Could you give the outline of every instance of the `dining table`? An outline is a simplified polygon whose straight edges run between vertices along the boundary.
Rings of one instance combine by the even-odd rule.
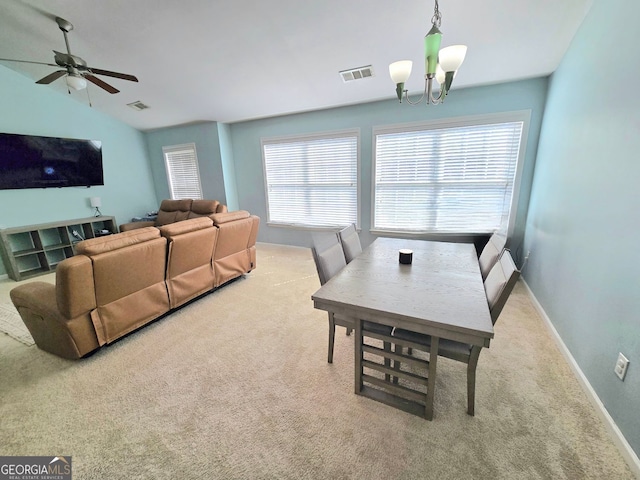
[[[423,417],[432,421],[439,343],[441,338],[488,348],[494,332],[475,247],[472,243],[379,237],[311,296],[315,308],[353,318],[355,323],[355,393],[365,396]],[[366,330],[366,321],[402,329],[430,336],[430,351],[423,385],[415,390],[400,386],[394,379],[392,363],[402,360],[402,356],[396,352],[375,347],[375,340],[394,343],[394,336]],[[373,362],[365,357],[365,353],[378,355],[384,358],[385,362]],[[377,376],[365,373],[365,368],[376,370],[381,374]],[[400,262],[400,249],[404,252],[402,256],[404,264]]]

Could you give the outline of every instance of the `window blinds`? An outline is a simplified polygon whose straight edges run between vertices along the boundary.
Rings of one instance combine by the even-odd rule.
[[[357,194],[358,132],[348,132],[346,133],[293,139],[263,140],[263,151],[269,222],[290,225],[319,227],[326,226],[339,226],[357,222],[358,199]]]
[[[509,220],[515,175],[521,141],[523,121],[512,122],[462,126],[398,132],[381,132],[375,135],[374,229],[380,230],[455,234],[462,233],[491,233]]]
[[[203,199],[197,159],[195,144],[186,144],[182,145],[163,147],[163,152],[164,156],[170,192],[172,199]]]

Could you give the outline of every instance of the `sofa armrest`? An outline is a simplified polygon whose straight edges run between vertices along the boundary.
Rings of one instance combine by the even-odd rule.
[[[10,291],[10,297],[16,309],[20,312],[22,308],[27,308],[37,312],[43,317],[52,318],[59,322],[64,323],[67,319],[59,309],[57,303],[56,292],[56,288],[54,284],[38,281],[34,281],[17,286]]]
[[[56,285],[44,282],[31,282],[20,285],[10,291],[10,296],[13,303],[36,343],[39,348],[64,358],[78,359],[99,347],[94,328],[88,313],[72,318],[67,318],[58,307]]]
[[[120,232],[124,232],[129,231],[140,228],[152,226],[155,226],[155,222],[151,221],[141,221],[137,222],[131,222],[120,225],[119,230]]]

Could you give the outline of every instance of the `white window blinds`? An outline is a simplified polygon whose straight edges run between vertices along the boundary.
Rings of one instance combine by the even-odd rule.
[[[268,211],[268,223],[317,227],[346,225],[352,223],[357,223],[358,201],[357,177],[358,173],[358,143],[359,135],[357,131],[351,131],[328,135],[289,139],[279,139],[263,140],[263,153]]]
[[[446,128],[417,129],[409,131],[381,132],[375,133],[374,230],[456,234],[489,233],[508,223],[523,128],[523,121],[501,123],[479,124]]]
[[[163,152],[171,197],[173,199],[202,199],[202,191],[197,159],[195,143],[189,144],[163,147]]]

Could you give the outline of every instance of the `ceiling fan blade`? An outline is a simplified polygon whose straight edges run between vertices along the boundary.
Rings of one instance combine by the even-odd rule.
[[[118,93],[120,91],[119,90],[103,81],[100,79],[94,76],[89,74],[85,74],[84,77],[85,78],[89,81],[102,88],[108,92],[112,94]]]
[[[56,67],[60,65],[41,62],[30,61],[20,60],[10,59],[0,58],[0,61],[8,61],[13,62],[26,63],[44,65]]]
[[[94,74],[103,75],[112,77],[126,80],[136,82],[138,82],[138,80],[135,76],[127,74],[115,72],[99,69],[88,67],[88,70]]]
[[[44,77],[36,82],[38,84],[49,84],[56,80],[57,79],[67,74],[67,71],[63,70],[59,70],[59,71],[54,72]]]

